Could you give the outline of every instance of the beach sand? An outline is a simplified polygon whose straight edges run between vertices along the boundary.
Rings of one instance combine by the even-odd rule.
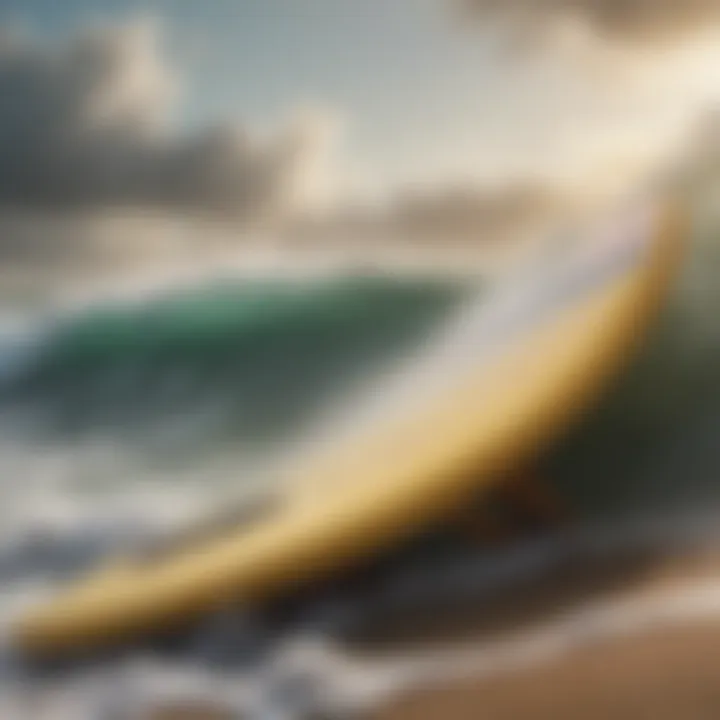
[[[689,620],[579,647],[534,668],[515,671],[488,679],[460,682],[418,691],[388,704],[373,720],[575,720],[715,720],[720,717],[720,614],[717,620]],[[495,608],[486,608],[476,622],[466,616],[440,622],[430,633],[433,640],[468,638],[477,631],[481,637],[502,636],[506,630],[532,626],[563,611],[604,598],[648,599],[720,579],[720,555],[716,550],[675,557],[653,558],[648,556],[604,561],[602,567],[593,566],[542,582],[534,592],[522,593],[520,597],[500,599]]]
[[[374,716],[374,720],[558,720],[714,720],[720,717],[720,621],[666,629],[573,652],[542,667],[480,682],[457,683],[431,691],[418,692],[407,698],[392,703]]]
[[[579,647],[530,669],[516,670],[480,680],[458,682],[417,690],[390,702],[372,716],[373,720],[568,720],[715,720],[720,717],[720,614],[717,621],[693,619]],[[605,558],[602,562],[563,570],[526,589],[506,594],[479,609],[449,613],[432,619],[408,618],[378,631],[379,635],[354,647],[355,651],[387,653],[431,648],[460,640],[470,643],[496,641],[526,628],[531,629],[574,608],[606,599],[646,599],[720,579],[720,553],[714,550],[673,556],[640,554],[630,557]],[[224,720],[229,716],[211,708],[167,708],[149,716],[149,720]]]

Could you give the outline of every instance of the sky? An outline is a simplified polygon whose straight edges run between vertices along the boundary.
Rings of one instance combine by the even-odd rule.
[[[355,0],[0,0],[0,221],[4,252],[34,258],[63,252],[65,240],[29,241],[46,233],[18,226],[18,212],[32,223],[50,213],[107,215],[133,209],[176,217],[195,212],[217,214],[249,226],[321,212],[332,215],[331,231],[341,235],[349,224],[378,232],[378,217],[369,222],[357,208],[382,204],[386,231],[461,230],[463,236],[512,235],[514,223],[547,213],[552,195],[588,195],[603,186],[653,172],[683,152],[701,121],[720,105],[720,0],[626,0]],[[69,229],[73,259],[97,242]]]
[[[199,127],[230,116],[260,126],[277,124],[300,107],[318,108],[334,116],[345,128],[347,161],[356,166],[357,175],[379,173],[382,184],[438,170],[465,172],[473,166],[467,154],[480,148],[474,140],[476,123],[488,124],[493,113],[492,84],[481,77],[488,62],[476,37],[462,38],[442,2],[435,0],[305,0],[301,2],[253,0],[169,0],[152,2],[109,0],[68,0],[60,3],[49,0],[5,0],[2,4],[4,18],[56,41],[68,37],[79,27],[94,22],[123,22],[139,17],[153,17],[159,26],[165,51],[182,79],[183,94],[175,121],[182,127]]]
[[[454,181],[528,173],[539,167],[548,172],[559,162],[557,133],[567,134],[567,144],[585,144],[590,155],[597,110],[607,105],[607,135],[617,134],[618,122],[629,135],[636,117],[612,119],[612,97],[588,97],[584,85],[599,78],[581,78],[569,71],[566,58],[548,57],[514,67],[497,49],[481,22],[471,31],[451,9],[452,0],[362,0],[127,0],[2,0],[0,18],[40,34],[49,41],[60,42],[90,23],[124,23],[142,16],[155,19],[161,44],[183,88],[173,120],[182,129],[192,129],[233,117],[257,127],[278,125],[299,108],[312,108],[328,114],[342,130],[336,151],[344,166],[344,177],[354,191],[382,189],[410,182]]]

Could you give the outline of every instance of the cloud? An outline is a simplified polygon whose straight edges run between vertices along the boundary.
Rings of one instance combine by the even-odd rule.
[[[456,0],[476,21],[472,26],[480,41],[498,51],[499,82],[500,107],[511,107],[514,117],[508,113],[508,133],[517,132],[520,157],[551,173],[562,183],[579,187],[605,180],[631,188],[657,175],[663,175],[685,160],[689,139],[695,134],[698,121],[720,106],[720,0]]]
[[[698,122],[686,145],[686,150],[676,168],[674,174],[674,178],[689,190],[701,194],[708,190],[712,193],[713,197],[720,199],[720,109],[709,113]],[[720,212],[720,204],[716,202],[716,210]]]
[[[47,46],[30,38],[4,33],[0,38],[0,206],[72,209],[123,207],[220,212],[248,222],[277,218],[293,210],[302,197],[305,170],[316,173],[315,151],[323,146],[325,125],[322,120],[303,118],[269,138],[258,137],[242,124],[226,124],[185,136],[172,132],[171,117],[177,90],[176,80],[162,59],[156,27],[145,21],[85,32],[61,46]]]
[[[489,133],[481,121],[477,127],[479,176],[496,180],[495,185],[439,180],[392,191],[379,206],[361,207],[350,196],[319,215],[306,212],[344,185],[333,178],[333,123],[326,113],[300,115],[275,132],[258,133],[239,122],[179,134],[173,124],[180,83],[163,58],[156,26],[141,22],[82,32],[61,45],[11,33],[0,33],[0,260],[62,274],[83,267],[91,275],[103,264],[115,269],[181,257],[194,265],[201,255],[238,249],[239,226],[272,227],[275,237],[293,244],[355,245],[371,248],[381,245],[432,246],[510,244],[518,238],[540,233],[573,212],[602,181],[593,176],[601,172],[627,185],[683,148],[688,129],[720,94],[718,43],[688,43],[663,52],[615,52],[618,43],[592,43],[597,63],[610,72],[588,73],[588,66],[553,56],[534,63],[500,63],[489,70],[496,73],[497,102],[487,105]],[[479,13],[538,26],[575,15],[613,38],[632,36],[621,29],[619,3],[560,0],[466,0]],[[664,14],[680,6],[660,1],[637,6]],[[639,71],[629,55],[648,60]],[[483,164],[498,171],[483,174]]]
[[[522,28],[540,30],[551,29],[565,23],[582,25],[601,36],[609,39],[634,42],[643,41],[673,40],[711,25],[720,23],[720,0],[460,0],[462,5],[470,14],[487,19],[505,21]]]
[[[472,247],[489,249],[494,246],[510,245],[529,236],[538,236],[564,216],[565,220],[584,204],[577,198],[564,194],[550,183],[514,181],[492,186],[471,183],[438,185],[425,188],[407,188],[397,192],[381,204],[370,207],[344,206],[330,216],[295,227],[289,237],[293,243],[303,242],[353,246],[418,247],[423,246],[437,248]]]
[[[482,242],[494,242],[515,238],[530,228],[537,228],[557,207],[560,198],[547,186],[529,183],[513,183],[506,186],[485,188],[468,185],[459,185],[425,191],[413,191],[402,193],[395,199],[388,218],[391,226],[402,236],[419,240],[454,240]]]

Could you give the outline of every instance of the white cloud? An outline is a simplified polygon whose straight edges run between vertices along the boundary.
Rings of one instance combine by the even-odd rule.
[[[481,37],[494,42],[505,52],[505,75],[497,73],[506,101],[497,104],[510,106],[504,128],[507,137],[516,137],[516,151],[508,153],[509,164],[528,171],[542,172],[556,182],[581,189],[598,182],[629,188],[649,177],[666,172],[682,158],[699,121],[720,106],[720,0],[457,0],[476,21],[474,26]]]
[[[135,265],[181,255],[195,262],[198,256],[237,245],[240,225],[261,228],[331,204],[333,194],[353,181],[333,175],[333,120],[324,112],[300,112],[278,131],[259,133],[242,124],[226,123],[183,136],[172,130],[178,80],[163,58],[155,25],[141,22],[85,32],[60,45],[8,33],[0,36],[0,257],[33,269],[38,267],[64,273],[72,267]],[[536,31],[558,21],[569,42],[549,47],[526,63],[510,57],[496,64],[498,91],[485,113],[495,118],[496,133],[477,123],[477,167],[492,167],[498,186],[433,177],[421,191],[416,185],[390,193],[381,207],[360,207],[347,197],[326,215],[285,224],[287,242],[377,242],[425,243],[444,248],[455,241],[479,244],[531,234],[581,205],[593,205],[598,185],[630,184],[681,155],[697,122],[720,97],[720,42],[710,31],[690,36],[696,18],[714,19],[716,3],[660,1],[656,4],[632,0],[623,12],[621,2],[545,0],[468,0],[479,15],[492,14]],[[682,32],[661,34],[673,43],[640,42],[640,36],[657,39],[672,17],[681,20]],[[657,31],[637,34],[635,25],[653,6]],[[223,219],[223,223],[206,223],[207,217]]]
[[[140,22],[117,27],[86,31],[62,46],[48,46],[30,38],[5,34],[0,40],[0,206],[56,208],[146,207],[185,211],[218,211],[248,222],[275,219],[294,209],[296,202],[303,200],[304,170],[318,175],[316,152],[322,150],[324,122],[303,118],[268,139],[257,136],[242,124],[225,124],[184,137],[171,132],[171,113],[178,84],[161,56],[157,31],[152,23]]]
[[[710,24],[720,23],[720,0],[460,0],[463,7],[471,13],[489,19],[498,19],[532,31],[557,29],[562,26],[584,26],[592,32],[608,39],[630,42],[641,42],[674,41]]]

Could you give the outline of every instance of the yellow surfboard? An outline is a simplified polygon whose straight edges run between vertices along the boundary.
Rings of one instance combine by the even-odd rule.
[[[414,375],[414,395],[394,403],[397,388],[390,382],[384,412],[369,413],[353,432],[344,433],[329,453],[321,453],[293,468],[286,482],[287,493],[248,523],[147,557],[119,560],[21,616],[13,629],[15,642],[25,651],[46,656],[132,639],[148,632],[171,629],[230,602],[256,603],[366,558],[444,518],[545,446],[593,400],[626,360],[664,298],[679,261],[683,228],[679,212],[663,205],[635,204],[610,222],[576,243],[548,266],[521,279],[494,300],[469,305],[459,315],[455,326],[417,366],[403,369],[398,386]]]

